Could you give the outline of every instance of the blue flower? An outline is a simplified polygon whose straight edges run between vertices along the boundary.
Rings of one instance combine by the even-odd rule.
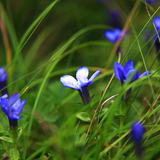
[[[119,63],[117,62],[114,63],[114,73],[117,79],[119,79],[122,84],[127,81],[129,77],[131,78],[130,81],[131,82],[132,82],[144,76],[146,76],[146,75],[151,73],[150,71],[146,71],[140,75],[138,70],[135,70],[133,65],[133,61],[131,60],[127,62],[124,67]],[[131,75],[132,77],[130,77]]]
[[[142,158],[143,156],[143,149],[142,145],[144,132],[144,128],[142,124],[138,122],[134,122],[136,123],[133,123],[131,130],[131,139],[133,140],[135,149],[136,151],[136,153],[139,158],[140,159],[144,159]]]
[[[118,40],[122,33],[122,30],[120,28],[116,28],[113,30],[105,30],[104,34],[105,38],[106,38],[113,43],[116,43],[117,39]]]
[[[22,100],[22,103],[19,97],[19,95],[20,94],[16,93],[12,95],[11,95],[8,101],[7,98],[8,96],[6,95],[2,96],[0,100],[1,100],[1,107],[3,112],[8,116],[9,120],[19,120],[22,116],[19,117],[18,115],[20,114],[26,102],[25,100]]]
[[[84,103],[85,104],[86,104],[90,102],[90,98],[88,90],[88,86],[91,84],[92,84],[93,79],[102,71],[98,70],[88,79],[89,71],[87,67],[82,66],[82,67],[79,68],[76,73],[76,80],[73,76],[67,75],[65,75],[60,78],[60,80],[63,85],[63,86],[74,89],[78,90],[81,97]]]
[[[134,123],[133,123],[131,131],[131,137],[132,139],[135,143],[140,142],[143,140],[144,129],[141,123],[137,122],[136,122]]]
[[[3,88],[6,87],[6,84],[7,84],[7,73],[5,71],[4,67],[2,67],[0,68],[0,89],[3,96],[4,94],[8,94],[7,88],[4,89]],[[2,89],[3,89],[3,90]]]
[[[159,18],[158,16],[154,18],[153,21],[155,25],[156,29],[158,30],[156,31],[155,29],[154,33],[155,31],[155,38],[154,36],[155,43],[156,51],[159,55],[158,56],[159,61],[160,59],[160,52],[159,54],[160,48],[160,44],[159,40],[157,33],[157,31],[159,32],[160,30],[160,16]],[[158,32],[159,36],[160,38],[160,32],[159,34]]]

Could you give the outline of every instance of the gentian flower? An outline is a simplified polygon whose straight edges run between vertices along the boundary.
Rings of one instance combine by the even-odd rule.
[[[0,68],[0,90],[2,90],[1,92],[3,96],[4,94],[8,94],[8,91],[7,88],[3,89],[4,87],[6,87],[6,84],[7,84],[7,73],[5,71],[4,67],[2,67]],[[3,89],[3,90],[2,89]]]
[[[150,71],[146,71],[140,75],[138,70],[135,70],[133,65],[133,61],[131,60],[127,62],[124,67],[119,63],[117,62],[114,63],[114,73],[117,79],[119,79],[121,83],[122,84],[127,81],[130,76],[132,75],[130,82],[130,83],[144,76],[146,76],[146,75],[151,73]]]
[[[19,94],[18,93],[14,93],[16,94],[11,95],[8,101],[7,98],[8,96],[5,95],[1,97],[1,106],[2,110],[8,117],[10,124],[10,128],[18,126],[17,125],[17,120],[21,119],[22,116],[19,117],[18,115],[20,114],[26,102],[23,98],[22,103],[19,97]]]
[[[104,34],[105,38],[106,38],[113,43],[116,43],[118,39],[121,35],[122,34],[122,30],[120,28],[116,28],[113,30],[105,30]]]
[[[160,36],[160,32],[159,34],[160,28],[160,16],[159,18],[158,16],[154,18],[153,21],[155,26],[157,30],[157,31],[155,29],[154,33],[155,31],[155,38],[154,36],[156,50],[157,54],[159,54],[158,56],[158,60],[160,60],[160,43],[157,33],[158,30],[159,38]]]
[[[144,128],[141,123],[137,122],[136,122],[134,123],[133,124],[131,130],[131,137],[134,143],[135,148],[137,156],[140,158],[141,157],[142,159],[143,147],[142,149],[142,144],[144,132]]]
[[[105,38],[112,42],[112,43],[116,43],[118,39],[122,36],[122,29],[118,28],[113,29],[115,30],[105,30],[104,33]],[[119,46],[116,52],[117,53],[121,52],[120,51],[120,47]],[[126,31],[125,35],[126,35],[130,32]]]
[[[102,71],[98,70],[88,79],[89,71],[87,67],[82,66],[82,67],[79,68],[76,73],[76,80],[73,76],[67,75],[65,75],[60,78],[60,80],[63,85],[63,86],[78,90],[79,93],[81,97],[84,104],[88,104],[90,101],[90,97],[88,89],[88,87],[91,83],[92,84],[93,79]]]

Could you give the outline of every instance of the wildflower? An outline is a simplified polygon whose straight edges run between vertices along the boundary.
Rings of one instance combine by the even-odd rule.
[[[154,18],[153,21],[155,26],[157,30],[157,31],[155,29],[154,33],[155,31],[155,38],[154,36],[156,50],[157,54],[159,54],[158,57],[158,60],[160,60],[160,53],[159,53],[160,49],[160,40],[159,39],[160,35],[158,32],[158,35],[157,34],[158,31],[159,33],[160,29],[160,16],[159,18],[158,16]],[[159,38],[158,36],[159,35]]]
[[[116,43],[118,39],[122,36],[122,29],[118,28],[113,29],[115,30],[105,30],[104,34],[105,38],[112,42],[112,43]],[[117,53],[121,52],[120,51],[120,47],[119,46],[116,52]],[[128,34],[128,30],[125,34],[126,36]]]
[[[4,67],[2,67],[0,68],[0,89],[3,96],[4,94],[8,94],[7,88],[4,89],[3,88],[6,87],[6,84],[7,84],[7,73],[5,71]],[[2,89],[3,89],[3,90]]]
[[[106,30],[104,33],[105,38],[106,38],[113,43],[117,43],[116,42],[121,35],[122,31],[120,28],[116,28],[113,30]]]
[[[134,146],[136,150],[136,153],[138,157],[142,157],[143,150],[142,145],[144,130],[144,128],[141,123],[137,122],[133,123],[131,130],[131,137],[134,143]]]
[[[67,75],[65,75],[60,78],[60,80],[63,85],[63,86],[78,90],[79,93],[82,99],[84,104],[88,104],[90,101],[90,97],[88,89],[88,87],[91,83],[92,84],[93,79],[102,71],[98,70],[88,79],[89,71],[87,67],[82,66],[82,67],[79,68],[76,73],[76,80],[73,76]]]
[[[119,79],[121,83],[122,84],[127,81],[130,76],[132,76],[130,80],[130,83],[144,76],[146,76],[146,75],[151,73],[150,71],[146,71],[140,75],[138,70],[135,70],[133,65],[133,61],[131,60],[127,62],[124,67],[119,63],[117,62],[114,63],[114,73],[117,79]]]
[[[17,120],[21,119],[22,116],[19,117],[18,115],[20,114],[26,102],[25,100],[22,100],[22,103],[19,97],[19,94],[18,93],[14,93],[16,94],[11,95],[8,101],[7,98],[8,96],[6,95],[2,96],[1,99],[1,106],[2,110],[8,117],[10,124],[10,128],[18,126],[17,125]]]
[[[133,122],[131,133],[132,139],[135,143],[139,142],[143,140],[144,129],[141,123],[137,122],[135,122],[134,124]]]

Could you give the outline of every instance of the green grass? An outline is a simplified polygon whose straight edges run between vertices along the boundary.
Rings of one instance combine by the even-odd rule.
[[[0,118],[1,122],[0,127],[0,156],[8,159],[37,160],[51,160],[74,160],[78,159],[87,160],[115,160],[124,159],[133,160],[137,159],[132,140],[130,134],[131,126],[135,121],[139,121],[143,123],[145,130],[143,141],[145,160],[158,160],[160,155],[159,148],[160,139],[159,134],[159,112],[160,108],[159,101],[159,85],[160,69],[154,44],[154,27],[151,22],[155,15],[159,15],[160,10],[159,6],[160,2],[156,2],[147,6],[151,17],[147,13],[146,7],[144,2],[140,0],[132,15],[131,12],[136,2],[128,1],[114,1],[114,2],[90,0],[86,2],[78,0],[74,1],[69,0],[63,1],[40,1],[36,0],[30,1],[8,1],[0,1],[0,22],[4,23],[8,45],[4,40],[3,31],[1,28],[0,49],[1,56],[0,65],[5,67],[8,76],[7,87],[9,92],[9,96],[15,93],[19,93],[21,99],[26,99],[26,104],[21,113],[22,117],[18,122],[17,138],[13,139],[13,134],[9,129],[9,124],[7,116],[1,111]],[[71,75],[75,77],[77,69],[82,66],[89,67],[89,78],[96,70],[100,69],[101,73],[94,79],[92,84],[88,87],[92,100],[90,105],[84,106],[80,97],[77,91],[69,88],[63,87],[59,80],[62,75]],[[113,9],[119,10],[122,15],[120,22],[122,29],[125,25],[129,33],[120,43],[121,51],[121,56],[118,56],[115,52],[116,45],[105,39],[103,34],[105,29],[112,29],[109,23],[110,18],[110,14]],[[119,61],[123,66],[128,60],[133,60],[135,69],[140,70],[140,74],[149,69],[152,73],[135,81],[131,84],[127,83],[122,87],[119,80],[115,76],[111,78],[114,72],[113,63]],[[126,104],[122,97],[131,87],[132,89],[130,96],[129,102]],[[145,40],[145,31],[149,31],[151,35],[149,39]],[[115,96],[109,100],[107,99],[115,95]]]

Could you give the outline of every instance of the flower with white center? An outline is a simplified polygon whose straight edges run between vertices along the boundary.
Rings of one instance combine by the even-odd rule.
[[[90,102],[90,98],[88,90],[88,86],[91,84],[92,84],[93,79],[102,71],[98,70],[88,79],[89,71],[87,67],[83,66],[79,68],[76,73],[76,80],[73,76],[67,75],[65,75],[60,78],[60,80],[63,85],[63,86],[74,89],[78,90],[80,95],[81,95],[82,99],[84,103],[85,104],[86,104]]]

